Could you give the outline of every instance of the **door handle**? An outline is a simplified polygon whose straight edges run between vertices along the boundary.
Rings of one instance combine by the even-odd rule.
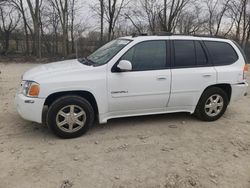
[[[206,78],[209,77],[213,76],[211,75],[213,74],[203,74],[202,76]]]
[[[159,76],[158,75],[157,80],[166,80],[168,78],[165,76]]]

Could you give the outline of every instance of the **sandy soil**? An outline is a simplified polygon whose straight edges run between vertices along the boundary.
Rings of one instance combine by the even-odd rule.
[[[212,187],[239,188],[250,188],[250,95],[231,105],[223,118],[216,122],[210,123],[202,122],[187,114],[174,114],[117,119],[109,121],[106,125],[95,125],[86,135],[76,139],[68,140],[59,139],[52,134],[47,127],[26,121],[20,118],[14,107],[14,96],[22,73],[36,64],[16,64],[0,64],[0,184],[0,188],[40,188],[70,188],[115,187],[121,188],[130,187],[155,188]]]

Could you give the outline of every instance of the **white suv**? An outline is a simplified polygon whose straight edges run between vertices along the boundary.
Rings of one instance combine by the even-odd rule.
[[[108,119],[122,117],[179,112],[187,112],[196,114],[201,120],[212,121],[219,119],[224,113],[229,103],[246,95],[247,85],[246,75],[248,68],[244,54],[241,49],[235,42],[226,39],[191,36],[170,35],[172,36],[149,36],[123,37],[108,43],[86,58],[77,60],[71,60],[38,66],[26,72],[22,78],[21,88],[16,97],[17,108],[20,115],[25,119],[36,122],[41,123],[45,106],[49,106],[45,115],[48,125],[56,135],[65,138],[79,137],[89,129],[97,116],[100,123],[106,123]]]

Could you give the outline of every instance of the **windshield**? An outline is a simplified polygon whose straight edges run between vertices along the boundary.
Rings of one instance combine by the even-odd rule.
[[[115,40],[114,40],[106,44],[97,50],[89,56],[86,59],[93,63],[94,64],[98,66],[98,65],[102,65],[107,63],[110,60],[121,50],[128,44],[132,41],[131,40],[119,39]]]

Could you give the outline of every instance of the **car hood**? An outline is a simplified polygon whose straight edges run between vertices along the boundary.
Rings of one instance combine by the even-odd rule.
[[[88,71],[92,70],[95,68],[92,66],[88,66],[81,63],[76,59],[72,60],[69,60],[51,63],[46,64],[38,66],[27,71],[23,76],[23,80],[28,80],[37,81],[37,82],[44,79],[54,79],[59,76],[73,75],[81,71],[81,72],[85,70]]]

